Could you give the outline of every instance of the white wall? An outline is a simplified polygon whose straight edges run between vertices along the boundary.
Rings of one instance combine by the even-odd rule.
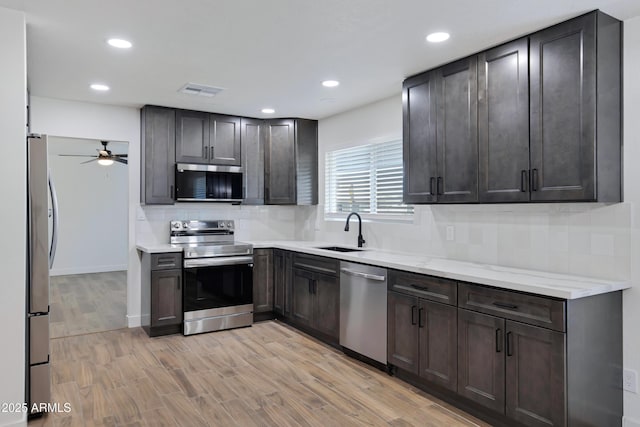
[[[624,292],[624,367],[640,371],[640,335],[636,332],[640,321],[640,241],[640,173],[636,165],[640,155],[640,120],[640,84],[636,77],[640,64],[640,17],[625,22],[624,138],[625,142],[624,203],[610,205],[600,204],[556,204],[416,206],[415,217],[411,223],[363,223],[363,234],[369,247],[453,258],[461,260],[605,278],[629,280],[634,287]],[[402,133],[402,112],[401,97],[401,95],[319,121],[319,150],[320,206],[298,210],[298,223],[301,227],[301,237],[339,243],[356,244],[356,230],[345,234],[343,221],[324,221],[324,155],[328,151],[349,146],[397,138]],[[625,392],[625,425],[640,427],[640,395]],[[446,241],[446,226],[454,226],[455,236],[454,241]]]
[[[51,275],[77,274],[127,270],[128,235],[127,231],[128,201],[128,166],[117,163],[110,166],[102,166],[95,162],[83,164],[91,157],[77,157],[59,156],[63,154],[97,156],[96,148],[103,148],[99,140],[50,137],[49,142],[49,164],[52,178],[55,183],[59,204],[59,227],[57,251]],[[108,146],[112,153],[127,154],[128,143],[111,141]]]
[[[2,282],[0,288],[0,321],[3,325],[2,332],[2,350],[0,354],[0,402],[24,402],[25,394],[24,380],[25,369],[26,241],[26,122],[26,46],[24,13],[0,8],[0,58],[2,58],[2,70],[0,82],[0,147],[4,153],[0,158],[0,177],[3,206],[0,210],[0,224],[11,224],[4,227],[1,241],[2,265]],[[0,412],[0,425],[26,425],[26,414]]]

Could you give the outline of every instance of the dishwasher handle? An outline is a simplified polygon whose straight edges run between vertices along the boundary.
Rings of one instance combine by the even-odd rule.
[[[349,269],[345,268],[341,268],[341,272],[346,274],[371,280],[380,281],[385,281],[386,277],[385,276],[366,273]]]

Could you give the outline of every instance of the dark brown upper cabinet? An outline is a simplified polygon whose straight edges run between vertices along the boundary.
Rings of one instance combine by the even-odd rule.
[[[240,118],[238,117],[184,110],[177,110],[176,115],[176,161],[180,163],[192,163],[237,166],[241,166],[241,151]]]
[[[431,203],[438,202],[451,203],[476,202],[478,195],[477,86],[477,58],[473,56],[406,80],[403,86],[403,99],[404,107],[403,128],[404,174],[404,203]]]
[[[571,202],[578,201],[618,202],[622,200],[621,167],[622,163],[621,118],[621,22],[597,10],[520,39],[407,79],[403,84],[404,198],[405,203]]]
[[[276,119],[265,122],[265,143],[264,190],[265,204],[282,204],[313,205],[317,204],[317,153],[318,149],[317,126],[317,121],[302,119]]]
[[[621,201],[621,22],[600,12],[593,12],[541,31],[530,36],[530,93],[531,201],[590,201],[613,202]]]
[[[487,51],[478,55],[478,126],[479,148],[479,202],[529,202],[529,76],[529,56],[528,39],[524,38]]]
[[[150,106],[145,106],[141,111],[141,203],[150,204],[174,204],[175,174],[175,110],[167,108]]]

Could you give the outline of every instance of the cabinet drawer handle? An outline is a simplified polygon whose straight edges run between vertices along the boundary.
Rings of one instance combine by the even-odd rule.
[[[416,315],[417,305],[416,307],[415,305],[411,307],[411,323],[412,325],[416,325],[416,318],[415,320]]]
[[[435,194],[435,181],[436,181],[435,177],[430,177],[430,194],[433,195]]]
[[[493,305],[497,307],[514,310],[516,310],[518,309],[518,305],[511,304],[499,302],[493,302]]]
[[[424,318],[423,314],[424,312],[424,308],[420,308],[418,312],[418,325],[421,329],[422,328],[425,326],[424,322]]]
[[[527,191],[526,187],[526,183],[528,180],[527,174],[527,170],[522,170],[521,173],[521,192],[525,192]]]
[[[443,178],[441,177],[437,177],[437,195],[441,195],[444,194],[443,191]]]
[[[495,332],[496,336],[495,338],[496,342],[496,352],[498,353],[502,352],[502,331],[499,327]]]
[[[507,356],[511,356],[513,355],[512,342],[512,338],[511,340],[512,334],[512,332],[507,332],[506,337],[507,355]]]
[[[538,189],[538,170],[535,168],[531,170],[531,191],[537,191]]]

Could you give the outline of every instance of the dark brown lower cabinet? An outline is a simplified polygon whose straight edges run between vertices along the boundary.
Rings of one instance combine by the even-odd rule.
[[[528,426],[566,426],[565,405],[565,396],[566,384],[565,380],[566,346],[564,333],[512,321],[490,315],[459,309],[458,314],[458,394],[509,417]]]
[[[289,316],[291,311],[291,297],[292,252],[276,249],[273,256],[273,268],[274,296],[273,309],[275,313],[284,316]]]
[[[296,325],[312,329],[328,339],[329,343],[337,343],[339,339],[340,293],[339,277],[334,275],[315,272],[300,268],[294,268],[291,286],[291,319]]]
[[[151,327],[159,327],[179,324],[183,321],[182,302],[182,270],[160,270],[151,272]]]
[[[156,336],[177,333],[182,331],[183,314],[182,303],[182,253],[149,253],[143,252],[141,260],[141,326],[149,336]]]
[[[457,386],[456,345],[457,327],[456,308],[451,306],[389,291],[387,297],[388,311],[388,332],[387,355],[388,363],[409,372],[454,391]]]
[[[253,297],[254,313],[272,312],[273,308],[273,294],[274,290],[273,275],[273,253],[272,249],[255,249],[253,256],[254,260],[253,277]]]

